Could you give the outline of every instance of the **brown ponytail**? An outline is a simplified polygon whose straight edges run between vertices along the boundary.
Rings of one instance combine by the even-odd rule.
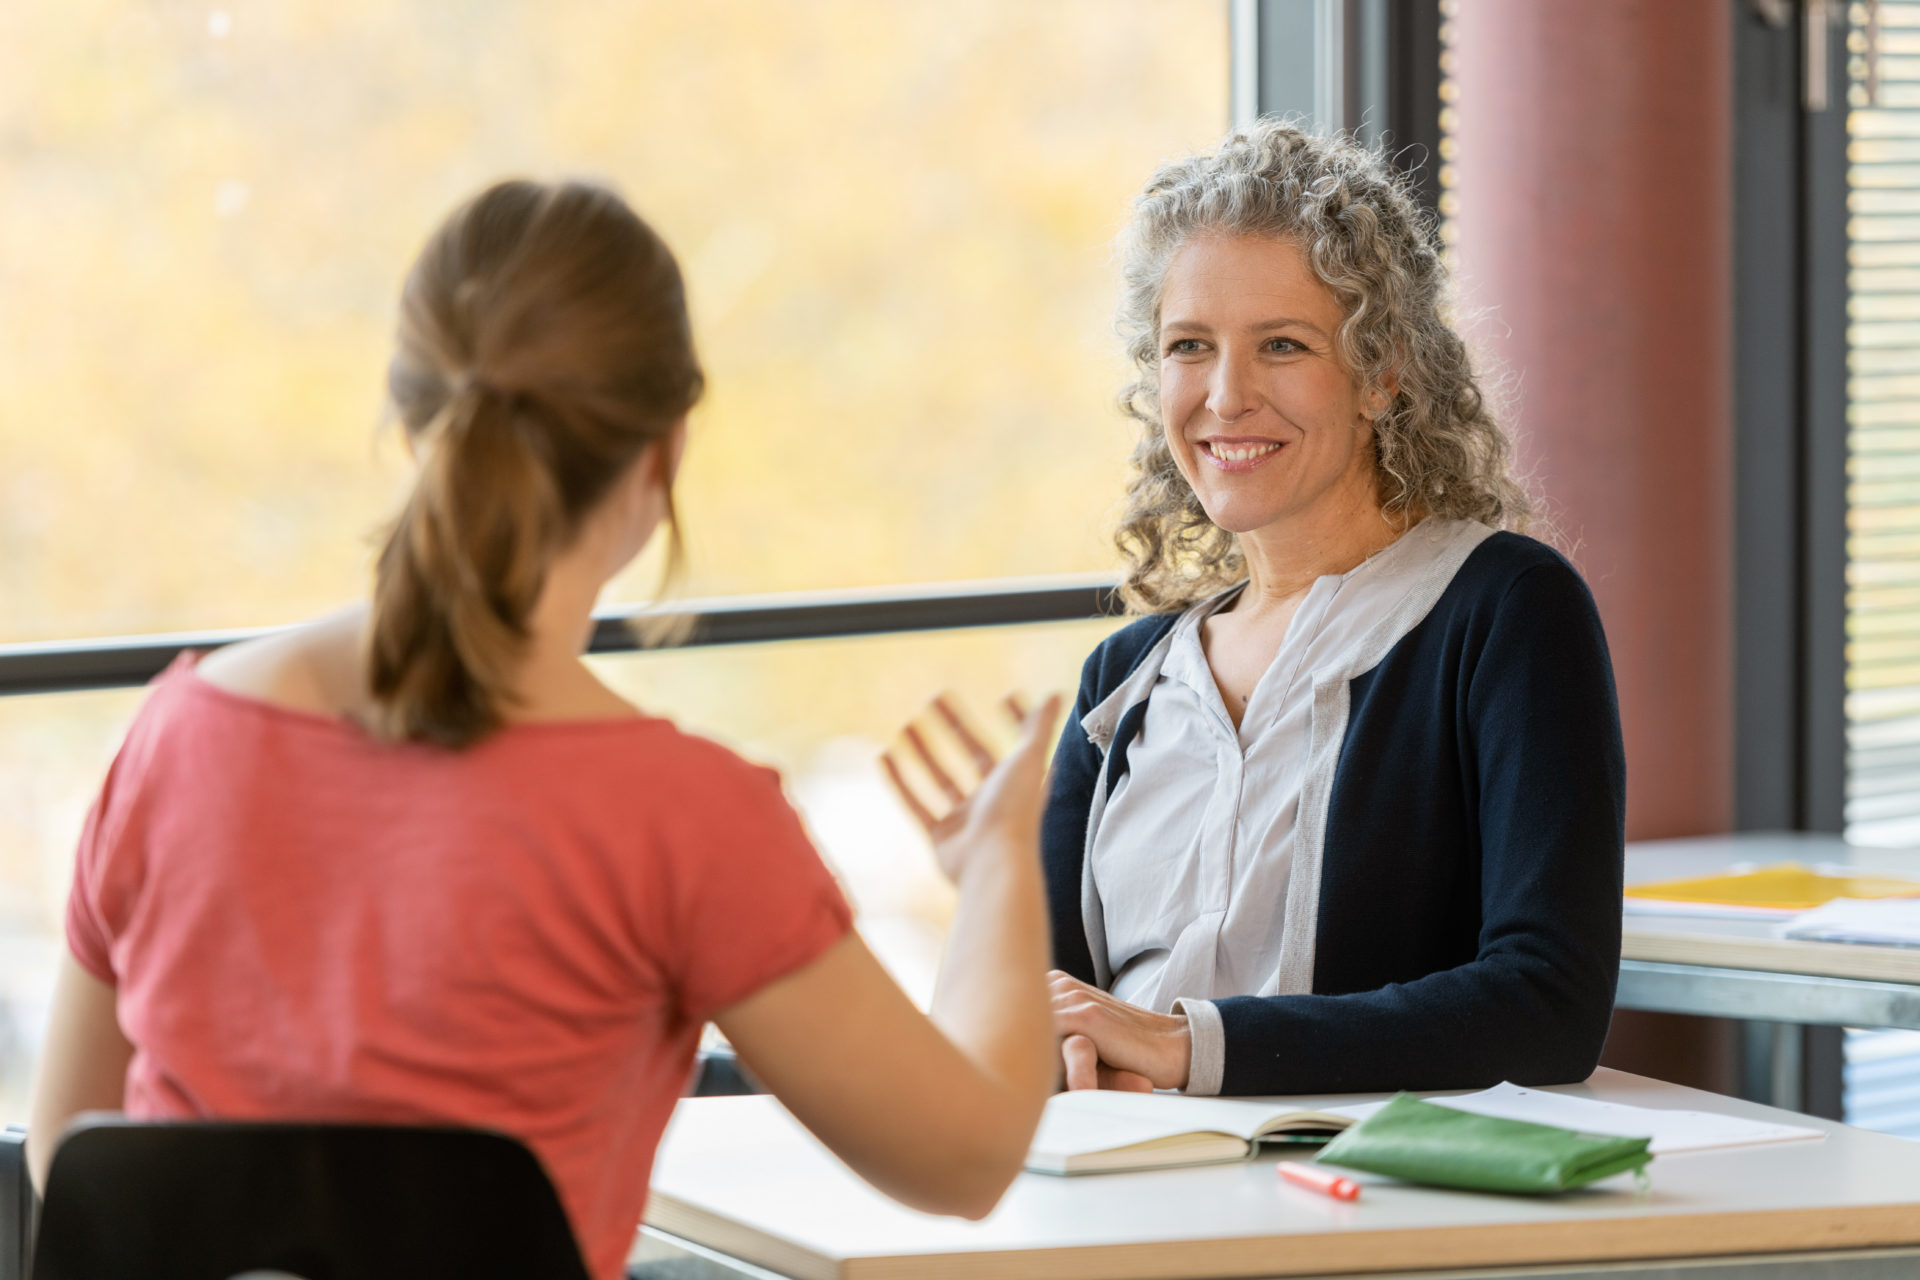
[[[368,659],[377,735],[466,747],[500,726],[528,640],[527,626],[554,556],[571,542],[584,518],[649,445],[663,442],[701,393],[703,378],[692,346],[679,270],[665,244],[612,193],[589,185],[497,184],[455,212],[432,238],[407,279],[388,388],[421,463],[415,485],[378,558]]]

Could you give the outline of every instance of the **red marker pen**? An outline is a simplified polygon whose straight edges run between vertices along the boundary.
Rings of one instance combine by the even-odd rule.
[[[1354,1201],[1360,1196],[1361,1187],[1357,1182],[1307,1161],[1283,1160],[1276,1167],[1281,1178],[1303,1188],[1310,1189],[1342,1201]]]

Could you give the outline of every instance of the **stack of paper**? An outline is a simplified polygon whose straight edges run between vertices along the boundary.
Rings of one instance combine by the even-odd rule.
[[[1781,930],[1781,936],[1792,939],[1899,946],[1920,946],[1920,899],[1886,899],[1866,900],[1843,898],[1793,917]]]
[[[1649,1150],[1661,1155],[1788,1141],[1819,1139],[1826,1135],[1821,1129],[1750,1120],[1718,1113],[1641,1108],[1560,1094],[1504,1083],[1479,1093],[1454,1097],[1433,1097],[1426,1099],[1435,1104],[1473,1113],[1611,1136],[1651,1138]],[[1385,1103],[1340,1109],[1362,1119]]]

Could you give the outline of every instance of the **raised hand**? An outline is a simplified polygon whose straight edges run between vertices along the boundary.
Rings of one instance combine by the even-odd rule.
[[[1044,797],[1048,750],[1062,702],[1058,696],[1048,697],[1038,710],[1029,713],[1018,698],[1010,694],[1001,704],[1020,727],[1020,738],[1004,759],[997,759],[944,695],[933,700],[927,730],[917,723],[907,724],[901,737],[942,797],[930,805],[910,786],[892,749],[882,755],[882,765],[902,801],[927,832],[944,873],[957,882],[982,844],[1030,846],[1037,832]],[[974,778],[965,786],[939,760],[926,737],[929,730],[951,736],[970,763]]]

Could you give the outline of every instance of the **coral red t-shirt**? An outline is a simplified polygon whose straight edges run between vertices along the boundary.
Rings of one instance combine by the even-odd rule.
[[[135,1117],[309,1118],[396,1123],[448,1122],[497,1128],[527,1141],[552,1175],[594,1275],[619,1277],[643,1206],[654,1149],[689,1074],[701,1026],[710,1016],[817,957],[851,927],[849,909],[770,772],[656,718],[513,725],[467,751],[379,744],[347,722],[277,707],[211,686],[183,659],[161,675],[131,727],[84,828],[67,916],[68,944],[80,965],[117,988],[118,1020],[136,1050],[126,1080],[125,1109]]]

